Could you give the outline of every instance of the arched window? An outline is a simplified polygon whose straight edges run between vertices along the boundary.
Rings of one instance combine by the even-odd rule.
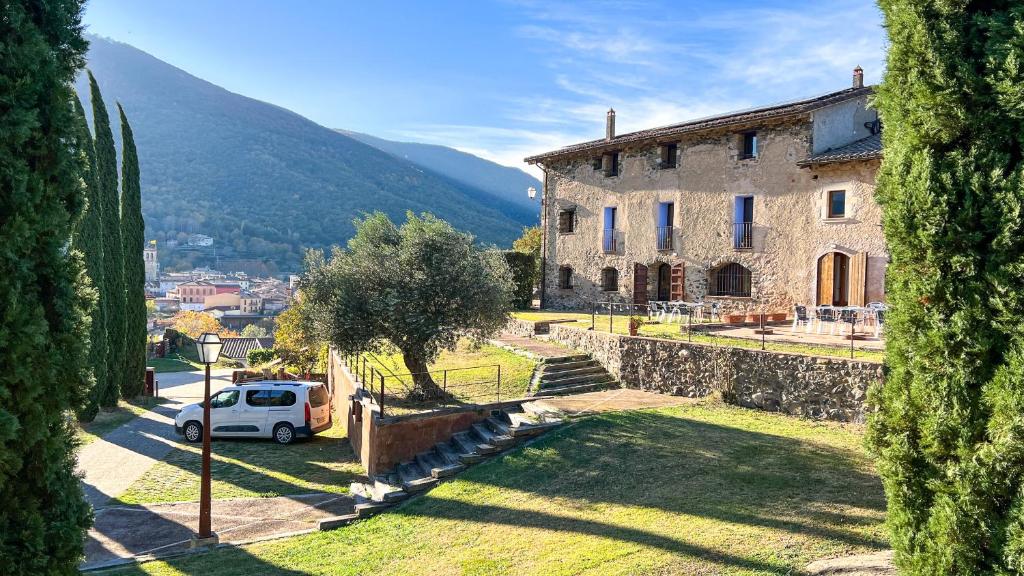
[[[614,292],[618,291],[618,273],[617,268],[609,267],[602,270],[602,289],[606,292]]]
[[[751,297],[751,271],[736,262],[725,264],[711,271],[709,286],[709,296]]]
[[[573,271],[571,267],[567,266],[563,266],[559,268],[559,288],[564,289],[572,289],[572,283]]]

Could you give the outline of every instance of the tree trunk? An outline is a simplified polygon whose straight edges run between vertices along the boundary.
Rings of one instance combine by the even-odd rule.
[[[410,395],[411,399],[424,400],[438,400],[444,398],[446,392],[435,383],[429,372],[429,369],[426,361],[420,353],[402,350],[404,364],[412,375],[414,390]]]

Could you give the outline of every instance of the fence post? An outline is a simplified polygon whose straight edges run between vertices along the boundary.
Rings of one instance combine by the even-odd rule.
[[[497,401],[500,402],[500,397],[501,375],[501,367],[500,363],[497,367],[497,391],[496,395],[497,397]]]
[[[383,374],[379,372],[380,376],[380,414],[383,419],[385,410],[385,379]]]
[[[609,312],[609,333],[614,333],[613,328],[613,305],[610,301],[608,304]]]
[[[362,382],[366,383],[366,359],[364,356],[362,359],[361,376],[361,378]],[[372,382],[371,385],[372,387]]]
[[[447,374],[448,370],[444,368],[443,373],[443,395],[446,396],[447,394],[446,390],[447,388]]]
[[[591,331],[594,331],[596,327],[596,312],[597,304],[593,302],[592,307],[592,316]]]

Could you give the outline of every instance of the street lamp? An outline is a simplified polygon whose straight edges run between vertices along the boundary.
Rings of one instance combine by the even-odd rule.
[[[217,334],[208,332],[201,335],[196,343],[199,361],[205,365],[205,380],[203,420],[203,437],[199,529],[198,537],[194,542],[194,546],[211,546],[217,544],[217,536],[211,531],[211,484],[210,463],[211,459],[210,432],[210,413],[211,409],[210,394],[210,366],[218,360],[223,344]]]
[[[531,186],[527,189],[528,196],[531,201],[535,199],[536,197],[537,192],[536,188]]]

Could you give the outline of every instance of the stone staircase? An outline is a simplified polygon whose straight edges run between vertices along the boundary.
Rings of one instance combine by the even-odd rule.
[[[593,359],[589,354],[574,355],[548,358],[544,359],[530,386],[531,395],[556,395],[582,393],[621,387],[617,381],[598,361]]]
[[[560,415],[545,412],[526,403],[520,407],[504,410],[495,410],[486,420],[473,424],[469,429],[454,434],[449,441],[436,444],[432,449],[418,454],[411,460],[400,463],[392,470],[369,478],[367,482],[355,482],[350,485],[350,493],[355,500],[354,513],[320,520],[318,527],[322,530],[343,526],[359,519],[366,518],[389,508],[413,495],[427,491],[442,481],[489,457],[515,447],[527,439],[543,433],[561,424]]]

